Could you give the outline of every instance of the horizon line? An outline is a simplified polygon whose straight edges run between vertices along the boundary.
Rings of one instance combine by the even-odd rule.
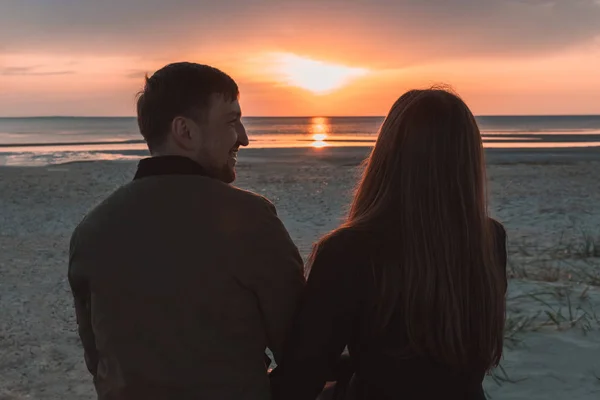
[[[98,118],[138,118],[134,115],[117,115],[113,116],[101,115],[42,115],[20,116],[0,116],[0,119],[32,119],[55,118],[79,118],[83,119]],[[385,115],[283,115],[279,116],[265,115],[248,115],[241,118],[385,118]],[[600,117],[600,113],[596,114],[485,114],[473,115],[476,117]]]

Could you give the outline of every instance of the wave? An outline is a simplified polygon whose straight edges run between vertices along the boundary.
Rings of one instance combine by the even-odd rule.
[[[122,140],[120,141],[89,141],[67,142],[53,142],[31,143],[18,143],[0,144],[0,148],[31,147],[46,147],[69,146],[76,146],[99,145],[129,144],[143,144],[146,142],[143,140]]]

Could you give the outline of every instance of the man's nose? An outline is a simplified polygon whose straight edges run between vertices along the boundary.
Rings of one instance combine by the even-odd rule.
[[[249,144],[249,139],[245,128],[243,124],[241,122],[238,127],[238,141],[241,146],[248,146]]]

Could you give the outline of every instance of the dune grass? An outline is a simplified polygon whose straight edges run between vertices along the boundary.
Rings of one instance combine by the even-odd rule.
[[[557,331],[563,331],[573,329],[580,329],[581,333],[585,336],[594,331],[600,331],[600,312],[595,308],[599,305],[593,303],[589,296],[591,285],[587,284],[582,286],[572,282],[567,282],[546,289],[519,295],[507,298],[507,314],[504,333],[505,349],[514,349],[526,344],[524,338],[526,333],[551,329]],[[528,377],[517,379],[512,378],[501,364],[491,372],[490,376],[497,385],[514,384],[526,380]],[[525,302],[532,302],[538,309],[527,315],[521,315],[521,309],[514,305]],[[600,381],[600,375],[594,372],[594,377]],[[527,308],[532,308],[531,303]]]
[[[563,281],[583,283],[600,288],[600,234],[594,234],[580,230],[580,236],[567,242],[563,233],[557,244],[548,248],[542,248],[530,243],[521,243],[517,245],[513,245],[507,268],[507,274],[509,278],[548,282],[559,282]]]

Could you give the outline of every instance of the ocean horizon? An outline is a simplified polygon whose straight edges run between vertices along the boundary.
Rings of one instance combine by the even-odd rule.
[[[0,165],[45,165],[76,161],[99,160],[123,160],[139,158],[147,155],[145,143],[138,130],[136,117],[35,116],[31,117],[0,117]],[[370,147],[374,144],[384,116],[292,117],[253,117],[242,117],[250,139],[250,148],[345,147]],[[529,149],[600,147],[600,115],[483,115],[476,117],[486,148]]]

